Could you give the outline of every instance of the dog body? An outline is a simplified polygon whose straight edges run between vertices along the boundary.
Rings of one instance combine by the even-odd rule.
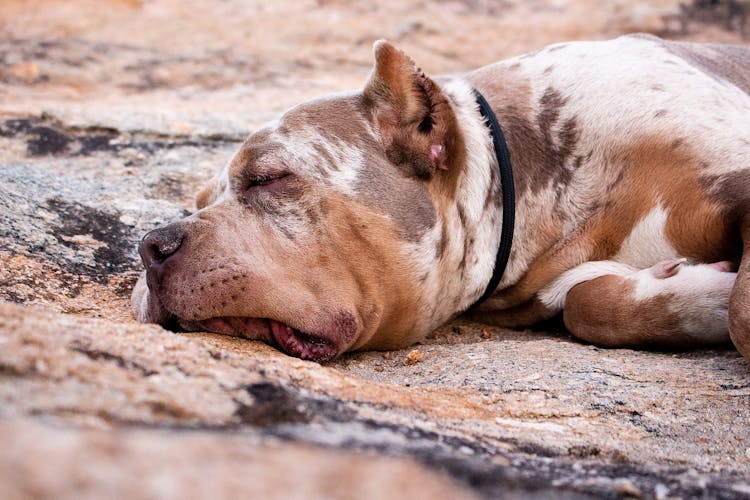
[[[750,245],[750,50],[739,47],[674,43],[639,34],[610,41],[561,44],[458,76],[431,80],[410,59],[385,41],[375,44],[376,65],[363,91],[323,98],[291,109],[277,122],[251,135],[232,159],[198,198],[196,214],[146,235],[139,248],[147,270],[133,292],[133,308],[139,321],[161,323],[175,317],[183,326],[262,339],[302,358],[325,360],[352,349],[393,348],[408,345],[466,309],[483,293],[492,273],[500,237],[502,210],[501,186],[490,133],[478,110],[473,89],[478,89],[493,107],[508,142],[516,187],[515,233],[507,269],[494,295],[470,313],[479,320],[504,326],[525,326],[559,313],[564,304],[549,291],[566,285],[564,273],[588,262],[607,260],[642,270],[666,259],[686,258],[703,263],[727,261],[740,265],[729,300],[729,334],[743,356],[750,358],[750,261],[741,261],[744,245]],[[577,307],[565,317],[575,335],[579,317],[597,313]],[[617,336],[617,323],[603,344],[631,345],[632,335]],[[688,331],[668,337],[670,345],[682,345],[691,339]]]

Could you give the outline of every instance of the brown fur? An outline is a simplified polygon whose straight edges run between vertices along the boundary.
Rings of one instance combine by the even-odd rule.
[[[238,233],[227,226],[241,214],[233,214],[239,208],[225,207],[189,224],[190,238],[181,251],[182,257],[176,270],[165,278],[160,290],[164,305],[181,318],[189,321],[218,316],[267,317],[270,310],[282,314],[271,318],[313,333],[342,306],[354,306],[359,323],[368,327],[356,340],[358,346],[386,348],[394,345],[402,339],[391,339],[381,332],[408,331],[408,323],[414,319],[407,312],[414,307],[413,292],[403,284],[413,282],[408,270],[398,263],[403,262],[392,224],[362,205],[352,205],[350,200],[334,196],[326,201],[328,215],[323,235],[316,235],[327,245],[317,245],[299,241],[300,245],[287,245],[273,234],[273,230],[264,223],[254,224],[253,230]],[[352,255],[360,255],[359,259],[344,262],[347,266],[341,270],[340,252]],[[275,306],[280,303],[294,305],[284,311]],[[320,279],[331,275],[337,276],[336,282]],[[266,266],[253,266],[249,263],[266,261]],[[394,275],[405,277],[404,281],[389,279]],[[245,239],[244,234],[254,235],[251,240]],[[271,254],[273,261],[265,260]]]
[[[564,321],[566,326],[576,337],[595,344],[610,347],[627,347],[641,345],[664,346],[679,344],[685,347],[690,347],[685,340],[685,336],[680,326],[680,319],[676,314],[668,312],[669,296],[657,296],[646,300],[638,301],[630,297],[635,291],[632,283],[619,276],[608,275],[579,284],[572,288],[568,295],[564,313]]]
[[[458,180],[462,172],[465,161],[465,147],[453,112],[446,97],[437,83],[425,76],[410,58],[390,44],[376,44],[375,51],[376,65],[364,91],[364,101],[375,118],[386,155],[390,162],[412,173],[417,178],[425,181],[424,186],[439,213],[445,214],[455,203]],[[437,158],[431,158],[431,145],[442,145],[445,151]],[[442,247],[438,245],[437,254],[442,256]],[[441,241],[447,241],[445,234]],[[402,191],[400,185],[397,190]]]
[[[739,242],[726,215],[729,209],[714,202],[701,187],[700,172],[693,155],[667,141],[657,142],[635,138],[631,146],[614,153],[609,161],[624,174],[609,188],[611,201],[570,236],[559,241],[533,263],[529,271],[517,284],[494,295],[488,303],[488,308],[497,307],[498,302],[505,307],[515,307],[529,300],[542,288],[568,269],[589,260],[605,260],[614,256],[637,223],[660,201],[669,212],[666,229],[667,237],[679,254],[703,262],[737,259],[739,255]]]
[[[738,273],[737,281],[730,297],[729,306],[729,331],[731,340],[739,352],[750,362],[750,258],[746,257],[742,261]],[[746,256],[750,255],[750,229],[747,225],[743,228],[744,254]]]
[[[197,209],[201,209],[207,206],[213,202],[216,196],[215,190],[216,188],[216,182],[213,178],[200,190],[196,196],[195,202]]]

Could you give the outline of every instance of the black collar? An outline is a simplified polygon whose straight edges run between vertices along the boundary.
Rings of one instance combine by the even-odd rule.
[[[483,294],[471,305],[469,309],[476,307],[493,294],[503,275],[509,258],[513,237],[515,213],[515,194],[510,154],[501,128],[495,115],[487,101],[479,91],[474,88],[474,93],[481,113],[489,127],[499,168],[502,192],[502,205],[503,209],[501,238],[497,254],[492,276]]]

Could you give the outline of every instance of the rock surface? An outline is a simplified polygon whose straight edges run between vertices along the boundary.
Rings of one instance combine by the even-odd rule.
[[[535,332],[498,329],[460,320],[441,329],[420,345],[399,351],[355,353],[323,365],[292,359],[263,344],[212,334],[174,334],[158,327],[136,324],[129,315],[128,295],[140,268],[134,247],[143,232],[191,211],[194,191],[226,161],[246,133],[292,104],[321,93],[360,86],[369,71],[372,41],[383,36],[396,40],[430,72],[458,71],[564,39],[612,37],[627,31],[659,31],[675,2],[470,2],[385,2],[357,5],[337,1],[256,3],[111,0],[105,9],[94,1],[38,2],[36,9],[19,0],[5,0],[0,11],[0,300],[0,498],[160,497],[463,498],[486,497],[750,497],[750,367],[730,346],[681,353],[600,349],[577,342],[552,323]],[[688,39],[739,42],[738,35],[714,26],[696,26],[686,35]]]

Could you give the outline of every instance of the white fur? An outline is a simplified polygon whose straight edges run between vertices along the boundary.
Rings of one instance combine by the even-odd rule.
[[[465,309],[482,294],[492,274],[501,232],[502,208],[484,209],[484,199],[490,189],[491,169],[498,169],[497,162],[489,130],[481,116],[472,87],[464,81],[456,80],[444,85],[444,92],[452,98],[454,112],[459,123],[468,154],[466,167],[459,181],[458,197],[463,205],[466,218],[466,229],[483,228],[491,229],[476,232],[473,250],[466,258],[469,263],[476,261],[475,266],[467,265],[467,272],[461,285],[469,293],[463,295],[463,300],[459,305],[459,310]],[[463,231],[457,211],[449,215],[449,230],[452,235]],[[463,253],[463,239],[451,237],[451,250],[459,261]],[[488,254],[494,257],[487,259]]]
[[[658,39],[642,36],[626,36],[607,42],[573,42],[557,50],[546,49],[522,62],[525,70],[533,74],[534,92],[540,96],[551,86],[569,98],[559,123],[571,116],[581,117],[581,137],[601,137],[600,144],[614,144],[620,138],[629,141],[638,136],[665,137],[700,137],[711,138],[694,145],[701,148],[709,166],[720,172],[746,168],[750,163],[746,149],[737,147],[737,143],[749,136],[750,126],[747,121],[748,95],[737,87],[700,71],[688,62],[664,48]],[[653,113],[661,108],[668,111],[656,119]],[[723,158],[722,163],[712,163],[710,158]],[[708,59],[712,58],[710,48],[704,48]],[[645,80],[641,75],[659,75]],[[545,77],[545,70],[550,67],[551,71]],[[659,90],[653,90],[657,81]]]
[[[592,262],[587,262],[565,272],[555,280],[540,291],[538,295],[539,300],[549,309],[556,312],[562,311],[565,305],[567,295],[572,288],[581,283],[588,281],[607,275],[628,276],[636,272],[636,269],[625,264],[613,261],[594,261]]]
[[[635,300],[643,300],[660,295],[668,296],[670,300],[668,304],[669,311],[679,317],[681,329],[690,337],[712,343],[728,340],[728,309],[729,297],[737,275],[730,272],[722,272],[708,265],[681,265],[678,274],[665,279],[660,279],[653,276],[649,269],[638,271],[632,278],[636,283],[634,295]]]
[[[632,230],[621,246],[620,250],[613,260],[625,263],[638,268],[644,268],[652,265],[658,261],[677,257],[677,253],[666,239],[665,234],[665,227],[668,215],[668,211],[658,205],[649,212]]]
[[[503,72],[517,66],[516,73],[521,77],[527,77],[532,86],[531,102],[538,104],[542,96],[552,88],[566,99],[551,135],[556,140],[558,130],[569,120],[575,120],[578,136],[587,140],[580,141],[570,156],[584,155],[587,164],[573,171],[569,186],[558,198],[552,186],[535,186],[536,193],[527,193],[517,200],[517,220],[512,259],[500,288],[513,285],[541,253],[549,248],[539,241],[540,227],[550,219],[555,219],[563,225],[562,238],[580,228],[581,220],[588,218],[595,202],[610,197],[609,190],[621,172],[620,165],[612,165],[610,154],[614,147],[631,145],[640,138],[661,138],[671,141],[681,138],[699,153],[706,165],[704,172],[708,174],[748,168],[750,157],[748,148],[736,147],[750,138],[750,126],[746,118],[750,100],[746,94],[732,85],[700,71],[666,49],[655,38],[626,36],[607,42],[573,42],[548,48],[533,55],[510,59],[498,64]],[[659,260],[677,256],[664,237],[663,224],[667,213],[657,211],[649,214],[625,243],[621,254],[614,259],[640,267],[646,267]]]
[[[450,100],[461,130],[468,154],[466,167],[459,180],[458,195],[464,209],[465,225],[461,223],[457,206],[451,206],[446,214],[439,215],[437,224],[422,237],[421,241],[407,244],[406,252],[414,266],[417,275],[426,275],[427,279],[419,291],[425,299],[419,302],[426,310],[414,315],[422,319],[425,324],[419,323],[419,328],[431,324],[427,329],[431,329],[452,317],[456,311],[464,311],[482,294],[492,274],[501,231],[502,209],[495,207],[484,211],[485,194],[489,191],[491,170],[498,168],[489,131],[482,118],[471,85],[462,80],[451,80],[441,87]],[[473,251],[466,256],[467,263],[466,272],[462,275],[457,270],[464,253],[464,242],[470,235],[474,237]],[[434,250],[442,237],[444,223],[450,236],[442,257],[436,266]]]

